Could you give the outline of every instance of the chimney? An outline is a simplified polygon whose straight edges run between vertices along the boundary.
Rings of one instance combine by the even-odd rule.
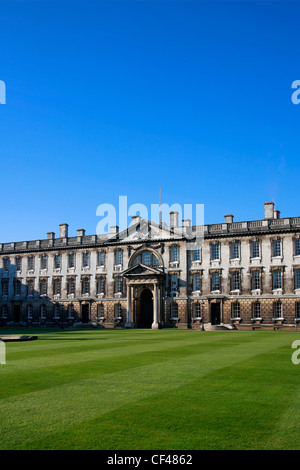
[[[183,219],[182,222],[182,226],[188,228],[192,227],[191,226],[191,219]]]
[[[60,238],[68,238],[68,224],[64,223],[62,224],[60,224]]]
[[[48,232],[47,235],[47,239],[50,240],[54,240],[55,238],[55,233],[53,232]]]
[[[280,211],[278,210],[274,210],[274,219],[279,219],[280,217]]]
[[[77,236],[80,237],[84,237],[85,235],[85,229],[78,229],[77,232]]]
[[[110,233],[113,234],[117,234],[119,231],[119,227],[117,226],[111,226],[110,229]]]
[[[233,223],[233,218],[235,217],[231,214],[228,214],[224,216],[224,222],[227,223]]]
[[[178,217],[179,213],[176,211],[172,211],[174,212],[170,212],[169,217],[170,215],[170,226],[171,228],[178,227]]]
[[[142,219],[140,215],[134,215],[136,216],[132,216],[132,225],[133,225],[141,221],[141,219]]]
[[[274,219],[274,202],[268,202],[264,203],[264,218],[267,219]]]

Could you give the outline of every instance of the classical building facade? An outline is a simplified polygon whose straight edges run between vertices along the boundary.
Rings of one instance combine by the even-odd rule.
[[[178,213],[170,212],[170,226],[154,224],[135,215],[129,228],[124,232],[119,232],[118,227],[112,227],[108,235],[86,235],[83,229],[77,230],[77,237],[68,237],[68,224],[60,224],[60,235],[56,239],[53,231],[46,234],[48,239],[0,244],[0,317],[1,325],[48,326],[60,325],[75,326],[87,324],[109,328],[153,328],[170,327],[207,329],[214,325],[225,325],[240,328],[296,328],[300,319],[300,217],[281,218],[272,201],[264,204],[264,219],[244,222],[233,222],[233,215],[226,215],[223,223],[203,226],[192,226],[190,220],[182,220],[182,226],[178,226]],[[191,243],[193,238],[198,240],[196,244]],[[197,243],[203,235],[202,243]]]

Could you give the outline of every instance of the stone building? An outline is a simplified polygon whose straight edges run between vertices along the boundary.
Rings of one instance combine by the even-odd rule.
[[[60,325],[73,326],[88,324],[108,328],[155,328],[168,327],[208,329],[213,325],[225,325],[240,328],[295,328],[300,322],[300,217],[281,218],[272,201],[264,204],[264,219],[244,222],[233,222],[233,215],[226,215],[223,223],[203,226],[192,226],[190,220],[183,220],[179,227],[177,212],[170,212],[170,226],[154,224],[135,215],[129,228],[121,234],[115,225],[107,235],[86,235],[83,229],[77,230],[77,237],[68,237],[68,224],[61,224],[59,238],[52,231],[47,234],[48,239],[0,244],[0,315],[1,325],[48,326]],[[202,244],[191,249],[190,238],[200,233],[204,234]]]

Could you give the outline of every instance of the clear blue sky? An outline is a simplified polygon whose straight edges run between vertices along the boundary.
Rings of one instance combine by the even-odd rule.
[[[263,218],[263,202],[274,200],[282,216],[299,216],[300,107],[291,103],[292,81],[300,79],[300,2],[258,1],[209,2],[205,1],[81,1],[20,1],[0,2],[0,80],[6,81],[7,105],[0,105],[1,217],[1,241],[45,238],[47,230],[58,232],[59,223],[69,222],[71,236],[78,227],[95,234],[97,222],[96,209],[100,203],[117,204],[119,195],[127,195],[129,204],[140,202],[149,205],[158,202],[161,183],[164,203],[205,203],[205,224],[222,222],[224,214],[233,213],[236,221]]]

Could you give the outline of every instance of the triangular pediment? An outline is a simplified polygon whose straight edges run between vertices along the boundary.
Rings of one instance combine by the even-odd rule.
[[[183,239],[182,232],[178,229],[174,230],[176,231],[171,232],[169,227],[165,224],[159,225],[153,222],[143,219],[141,221],[129,227],[125,230],[119,233],[117,237],[114,235],[105,242],[108,243],[112,241],[116,242],[116,238],[119,242],[127,243],[139,241],[152,241],[166,239]]]
[[[147,276],[151,275],[153,278],[153,275],[160,275],[158,276],[164,275],[164,273],[161,269],[148,266],[145,265],[141,263],[129,268],[122,273],[125,277],[129,277],[136,276],[140,277],[143,276]]]

